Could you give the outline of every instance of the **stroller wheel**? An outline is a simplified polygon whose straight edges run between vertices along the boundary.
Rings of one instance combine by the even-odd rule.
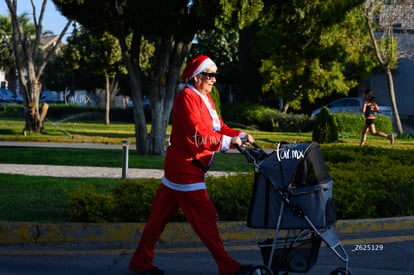
[[[257,265],[259,266],[255,266],[250,270],[249,275],[273,275],[273,274],[272,270],[267,267],[263,265]]]
[[[330,275],[352,275],[351,271],[349,269],[347,273],[346,270],[346,269],[341,267],[339,268],[337,268],[330,273]]]

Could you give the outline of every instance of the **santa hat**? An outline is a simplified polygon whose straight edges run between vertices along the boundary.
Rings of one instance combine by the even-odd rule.
[[[207,56],[203,55],[199,55],[191,60],[186,66],[181,76],[181,80],[185,83],[201,72],[208,68],[209,68],[214,65],[215,67],[215,63]]]

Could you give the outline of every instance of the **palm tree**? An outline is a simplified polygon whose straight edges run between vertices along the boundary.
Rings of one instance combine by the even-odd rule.
[[[13,47],[12,34],[13,29],[12,24],[12,16],[0,16],[0,68],[6,72],[6,78],[14,87],[16,80],[16,64],[14,51]],[[32,36],[35,34],[35,27],[30,21],[29,17],[27,13],[24,13],[19,16],[21,25],[24,30]]]

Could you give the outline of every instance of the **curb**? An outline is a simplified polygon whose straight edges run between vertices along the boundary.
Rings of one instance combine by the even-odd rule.
[[[58,224],[29,222],[0,222],[0,245],[5,245],[31,243],[100,243],[123,242],[137,242],[144,227],[144,223],[74,223]],[[338,220],[335,227],[336,233],[341,234],[397,231],[414,230],[414,216],[385,218],[377,219],[345,220]],[[274,237],[274,229],[256,229],[248,228],[244,222],[218,222],[219,230],[223,241],[227,241],[260,240]],[[174,222],[168,224],[160,239],[160,243],[171,244],[182,244],[199,242],[198,238],[188,223]]]

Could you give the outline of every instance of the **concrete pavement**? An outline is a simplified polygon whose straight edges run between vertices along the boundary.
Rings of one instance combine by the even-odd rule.
[[[0,173],[15,174],[35,176],[67,177],[94,178],[118,178],[122,177],[122,167],[97,167],[75,166],[49,165],[16,164],[0,164]],[[55,148],[93,149],[103,149],[118,150],[122,153],[122,145],[106,144],[80,143],[67,143],[45,142],[27,142],[5,141],[0,141],[0,147],[32,147]],[[128,168],[126,172],[126,178],[161,178],[163,175],[163,170],[157,169],[144,169]],[[231,172],[209,171],[207,175],[216,176],[222,176],[232,174]],[[129,150],[135,150],[135,145],[129,145]]]
[[[50,165],[41,165],[19,164],[0,164],[0,173],[15,174],[35,176],[64,177],[93,178],[122,178],[122,168],[106,167],[96,167],[74,166]],[[163,175],[163,170],[157,169],[144,169],[128,168],[126,172],[126,178],[157,178],[161,179]],[[207,175],[216,176],[223,176],[232,174],[231,172],[213,171],[209,171]]]

